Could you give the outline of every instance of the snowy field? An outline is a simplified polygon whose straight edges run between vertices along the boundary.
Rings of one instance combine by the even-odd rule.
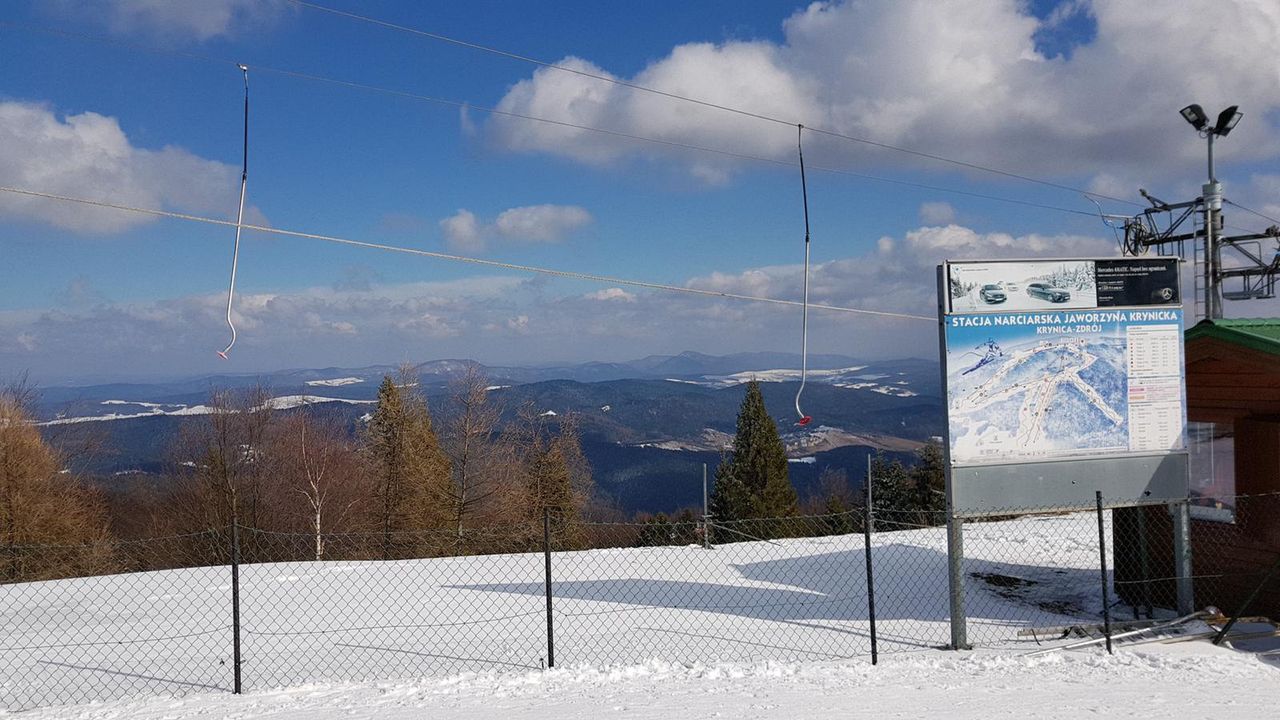
[[[686,665],[654,661],[642,665],[460,675],[442,679],[354,684],[317,684],[241,695],[213,694],[121,701],[86,706],[42,709],[19,714],[25,720],[172,720],[176,718],[259,718],[275,720],[406,720],[427,717],[473,720],[501,717],[507,720],[598,720],[611,717],[660,720],[714,718],[792,720],[835,718],[990,720],[1004,718],[1047,720],[1183,718],[1274,719],[1280,672],[1253,657],[1201,644],[1189,649],[1185,646],[1147,646],[1108,657],[1097,649],[1029,659],[998,652],[951,653],[942,651],[890,657],[873,668],[868,661],[709,665]]]
[[[1016,635],[1017,629],[1097,617],[1096,527],[1089,513],[967,526],[969,639],[985,649],[960,655],[935,649],[948,641],[944,532],[939,528],[877,534],[873,541],[881,666],[872,670],[861,535],[722,545],[711,551],[692,546],[555,553],[553,558],[556,671],[542,672],[547,653],[542,555],[501,555],[409,561],[289,563],[244,566],[241,575],[245,697],[231,696],[230,571],[216,567],[0,586],[5,635],[0,654],[5,709],[101,702],[93,707],[37,710],[22,717],[58,718],[121,717],[410,717],[429,709],[447,709],[451,717],[486,717],[501,709],[519,717],[579,717],[625,707],[641,718],[669,710],[676,699],[695,716],[778,717],[801,706],[816,716],[869,709],[875,697],[908,715],[932,702],[963,709],[970,702],[1027,693],[1047,703],[1061,690],[1060,702],[1100,702],[1090,687],[1112,680],[1131,704],[1165,688],[1188,696],[1201,686],[1205,709],[1223,697],[1223,678],[1280,691],[1276,668],[1228,650],[1147,645],[1108,659],[1095,650],[1041,659],[1020,658],[1036,644]],[[944,688],[973,690],[944,701]],[[982,579],[1018,578],[1016,585]],[[981,717],[1001,717],[988,705]]]

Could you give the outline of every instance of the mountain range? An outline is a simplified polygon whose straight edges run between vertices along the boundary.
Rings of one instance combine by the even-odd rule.
[[[547,366],[485,366],[470,360],[447,359],[421,363],[415,367],[422,390],[433,407],[442,402],[450,383],[474,366],[488,377],[491,396],[510,412],[528,405],[553,422],[568,412],[577,416],[596,482],[624,511],[665,511],[700,504],[703,462],[712,473],[733,435],[744,382],[760,380],[767,408],[777,421],[791,459],[792,480],[803,497],[814,488],[824,468],[844,469],[853,487],[860,487],[869,453],[878,451],[906,460],[924,442],[942,433],[943,413],[937,362],[919,359],[864,361],[837,355],[811,356],[801,407],[815,419],[810,427],[797,427],[794,401],[800,378],[800,356],[780,353],[754,353],[716,356],[688,352],[618,363],[595,362]],[[272,391],[272,406],[282,412],[325,412],[339,415],[354,428],[371,412],[381,378],[397,371],[396,366],[380,365],[358,368],[292,369],[266,373],[211,375],[176,381],[42,387],[36,407],[37,417],[48,437],[64,446],[83,445],[90,436],[103,451],[79,457],[77,470],[105,477],[162,471],[182,423],[200,421],[212,389],[263,385]]]

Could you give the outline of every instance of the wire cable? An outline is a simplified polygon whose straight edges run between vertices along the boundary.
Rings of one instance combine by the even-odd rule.
[[[434,40],[531,64],[536,66],[586,77],[642,92],[764,121],[793,127],[800,123],[795,120],[785,119],[658,89],[610,76],[583,70],[468,41],[314,3],[307,0],[287,0],[298,6]],[[808,127],[813,132],[848,141],[897,152],[1057,189],[1096,197],[1137,206],[1141,203],[1088,191],[1062,184],[983,165],[825,129]]]
[[[244,79],[244,109],[242,169],[241,184],[231,271],[227,297],[226,321],[231,331],[230,343],[221,351],[216,354],[224,360],[229,359],[228,354],[236,342],[237,333],[232,316],[232,307],[238,263],[238,257],[241,239],[247,182],[247,166],[249,115],[249,101],[248,68],[242,64],[238,64]]]
[[[794,168],[794,162],[631,133],[521,113],[445,98],[254,63],[255,73],[265,73],[441,105],[598,134],[606,136],[765,164]],[[875,175],[834,167],[810,164],[807,169],[881,183],[1018,205],[1057,212],[1092,217],[1093,212],[1019,199]],[[124,48],[159,55],[218,64],[239,65],[238,61],[199,54],[168,50],[110,38],[52,28],[0,21],[0,26]]]
[[[803,305],[800,301],[712,290],[617,277],[520,264],[363,241],[337,236],[256,225],[245,223],[243,229],[270,234],[413,255],[515,271],[603,283],[711,297],[768,303],[794,307]],[[0,186],[0,192],[117,210],[152,216],[227,227],[238,224],[232,221],[185,213],[149,208],[144,208],[7,186]],[[878,317],[937,322],[937,317],[906,313],[810,303],[810,308]]]
[[[1242,205],[1232,200],[1223,198],[1225,202],[1258,217],[1280,225],[1280,220]]]

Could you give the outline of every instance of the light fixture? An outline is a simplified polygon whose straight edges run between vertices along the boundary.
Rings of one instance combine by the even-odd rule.
[[[1192,104],[1183,108],[1180,112],[1184,119],[1194,127],[1198,131],[1202,131],[1207,126],[1208,118],[1199,104]]]
[[[1219,136],[1225,137],[1236,126],[1243,114],[1238,111],[1238,106],[1234,105],[1227,108],[1220,113],[1214,126],[1213,133]]]

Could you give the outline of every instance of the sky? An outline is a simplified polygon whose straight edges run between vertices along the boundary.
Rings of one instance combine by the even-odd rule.
[[[1139,186],[1168,201],[1194,198],[1205,175],[1205,146],[1177,112],[1192,101],[1211,112],[1239,103],[1245,118],[1215,149],[1228,198],[1272,217],[1280,217],[1280,6],[1269,0],[999,0],[665,1],[642,3],[476,1],[467,3],[327,0],[54,0],[0,5],[0,182],[3,186],[234,221],[240,181],[243,79],[235,63],[248,65],[251,102],[246,223],[587,274],[791,300],[802,297],[805,230],[794,124],[803,123],[812,256],[811,300],[835,306],[929,316],[935,313],[934,265],[946,258],[1091,257],[1117,254],[1116,237],[1080,190],[1092,191],[1107,214],[1140,211]],[[239,338],[227,361],[214,354],[230,340],[224,317],[235,228],[0,193],[0,377],[27,372],[38,382],[71,382],[469,358],[496,365],[608,360],[681,352],[799,351],[801,309],[536,274],[246,230],[239,259],[234,315]],[[814,309],[809,350],[865,358],[936,357],[936,322]],[[1278,314],[1273,302],[1227,303],[1227,316]],[[1252,232],[1273,223],[1232,208],[1226,222]],[[963,166],[859,142],[849,136],[959,161]],[[742,111],[735,112],[627,87],[637,85]],[[442,40],[442,36],[503,51],[506,56]]]

